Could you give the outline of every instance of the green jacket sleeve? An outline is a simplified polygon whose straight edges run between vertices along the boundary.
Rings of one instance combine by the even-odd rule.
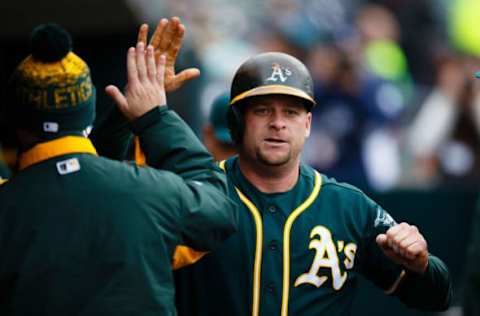
[[[209,250],[227,237],[226,232],[231,233],[235,230],[238,221],[236,204],[228,198],[227,193],[226,176],[217,166],[210,155],[189,127],[178,115],[164,107],[153,109],[131,124],[134,131],[138,136],[149,166],[172,172],[183,180],[176,181],[178,198],[182,203],[181,207],[183,214],[181,224],[182,237],[184,244],[199,250]]]
[[[419,275],[412,272],[407,272],[394,294],[396,296],[409,307],[413,307],[421,310],[432,311],[446,310],[450,305],[453,293],[452,286],[448,270],[444,263],[438,258],[429,254],[429,261],[427,270],[423,275]]]
[[[114,104],[107,104],[100,109],[98,106],[97,115],[91,135],[89,137],[94,145],[99,155],[105,157],[116,160],[123,160],[127,159],[127,152],[133,136],[128,123],[124,116],[120,112]]]
[[[226,192],[226,185],[225,176],[206,149],[193,132],[188,126],[175,112],[170,110],[166,107],[154,109],[147,113],[139,119],[132,123],[132,128],[135,134],[139,137],[141,147],[145,155],[147,165],[159,169],[171,171],[187,180],[194,180],[198,181],[207,180],[211,183],[215,183],[218,188]]]

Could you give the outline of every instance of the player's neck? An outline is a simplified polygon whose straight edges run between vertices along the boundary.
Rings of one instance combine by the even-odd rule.
[[[300,160],[298,159],[288,164],[280,166],[269,166],[256,161],[250,161],[239,155],[239,159],[240,169],[245,178],[260,191],[266,193],[277,193],[289,191],[290,189],[294,187],[298,180]]]

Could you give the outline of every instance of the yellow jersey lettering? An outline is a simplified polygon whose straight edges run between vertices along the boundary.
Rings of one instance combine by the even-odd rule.
[[[344,249],[345,258],[344,263],[346,269],[352,269],[354,265],[354,261],[357,248],[357,245],[353,243],[350,243],[346,245]]]

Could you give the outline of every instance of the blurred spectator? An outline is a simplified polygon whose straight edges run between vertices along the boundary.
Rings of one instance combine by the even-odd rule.
[[[444,184],[465,186],[478,184],[480,172],[480,90],[474,90],[471,78],[475,61],[469,57],[462,57],[450,54],[438,58],[437,62],[436,83],[431,92],[425,100],[407,133],[407,142],[413,158],[413,178],[417,183],[434,185],[440,181]]]
[[[311,134],[306,144],[303,158],[310,164],[322,172],[341,181],[348,182],[363,187],[367,184],[365,167],[361,155],[361,143],[365,132],[367,113],[358,95],[358,75],[347,55],[335,46],[323,46],[318,47],[311,55],[309,65],[316,84],[315,89],[315,98],[318,106],[313,108],[312,125]]]
[[[433,1],[429,0],[371,0],[368,2],[381,5],[388,9],[394,17],[401,32],[396,40],[400,45],[408,60],[411,74],[416,83],[423,86],[431,86],[434,82],[432,57],[440,42],[445,39],[446,29],[444,28],[446,15],[446,11],[444,3],[451,3],[456,1],[446,0],[437,0]]]
[[[400,31],[392,14],[382,7],[374,5],[369,5],[362,8],[357,17],[358,36],[347,42],[343,42],[336,45],[320,45],[310,53],[309,65],[316,83],[315,92],[319,106],[314,109],[312,132],[304,157],[308,162],[327,174],[336,178],[340,181],[345,181],[364,188],[369,187],[378,190],[388,190],[396,185],[401,173],[397,129],[399,120],[411,96],[411,85],[406,58],[396,41],[399,37]]]
[[[236,152],[228,127],[227,120],[227,112],[229,105],[229,93],[225,92],[215,98],[211,106],[208,123],[203,127],[203,140],[206,147],[213,156],[216,161],[221,161],[226,159],[235,154]]]

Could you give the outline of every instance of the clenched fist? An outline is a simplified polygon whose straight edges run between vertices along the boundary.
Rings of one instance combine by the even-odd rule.
[[[380,234],[376,237],[376,241],[387,257],[391,259],[395,262],[402,265],[409,270],[420,274],[424,273],[428,265],[428,254],[427,243],[417,227],[406,223],[402,223],[388,229],[385,234]]]

